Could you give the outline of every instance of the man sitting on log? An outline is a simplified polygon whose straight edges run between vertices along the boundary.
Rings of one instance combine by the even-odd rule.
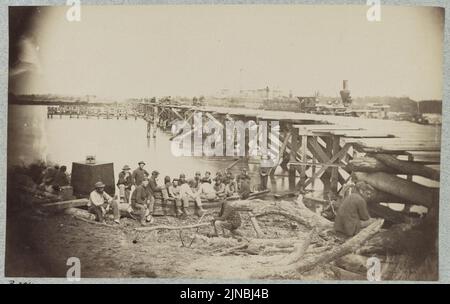
[[[133,191],[131,195],[131,199],[132,215],[137,216],[139,221],[140,221],[141,225],[145,226],[146,222],[146,215],[148,221],[153,222],[153,219],[150,213],[150,208],[154,208],[150,198],[152,196],[151,192],[148,186],[149,179],[145,177],[140,185]]]
[[[344,198],[338,209],[334,224],[334,228],[336,232],[342,233],[349,237],[357,234],[361,228],[367,226],[367,224],[371,223],[369,214],[367,208],[367,203],[374,197],[374,191],[365,183],[358,182],[355,187],[355,191]],[[367,221],[362,223],[361,221]]]
[[[105,223],[104,216],[106,213],[112,209],[114,216],[114,222],[120,225],[120,215],[118,205],[109,194],[104,191],[105,185],[100,181],[95,184],[95,189],[90,194],[88,204],[88,208],[89,212],[95,214],[97,222]]]
[[[250,177],[248,176],[242,176],[240,179],[239,195],[241,199],[247,199],[251,193],[250,184]]]
[[[226,236],[225,230],[229,230],[233,236],[241,236],[240,232],[236,230],[241,226],[241,218],[239,213],[233,205],[232,202],[227,201],[223,201],[222,204],[221,209],[218,216],[213,218],[213,224],[215,232],[214,236],[219,236],[219,231],[222,231],[223,236]]]
[[[189,205],[189,200],[194,200],[197,208],[199,209],[198,213],[199,217],[203,215],[205,211],[202,206],[202,202],[200,197],[199,192],[193,192],[191,187],[193,187],[195,182],[193,180],[189,180],[189,182],[184,182],[180,180],[179,182],[180,184],[180,195],[183,205],[185,212]],[[187,215],[186,213],[183,214]]]

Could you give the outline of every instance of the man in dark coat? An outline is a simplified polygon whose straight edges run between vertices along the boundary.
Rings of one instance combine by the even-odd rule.
[[[250,184],[250,177],[248,176],[244,176],[240,178],[240,180],[239,195],[241,199],[247,199],[251,193]]]
[[[149,176],[149,173],[144,169],[145,163],[146,162],[141,161],[138,163],[139,167],[133,171],[132,175],[132,179],[133,183],[135,186],[139,186],[145,178]]]
[[[149,199],[151,195],[151,192],[148,186],[148,182],[149,182],[148,178],[144,178],[144,179],[140,185],[136,187],[131,196],[131,200],[132,214],[138,217],[138,219],[142,225],[145,225],[146,216],[149,215]]]
[[[223,201],[219,215],[220,216],[214,217],[213,223],[215,232],[215,236],[219,236],[219,231],[222,231],[225,236],[225,230],[229,230],[232,235],[241,235],[237,230],[241,225],[241,218],[239,212],[234,207],[230,201]]]
[[[122,170],[119,174],[117,185],[119,187],[120,197],[123,198],[124,203],[128,203],[132,185],[133,184],[132,177],[130,173],[131,168],[127,165],[125,165]]]
[[[368,221],[370,218],[367,208],[367,202],[371,200],[374,194],[373,188],[364,183],[357,183],[354,192],[345,197],[340,205],[335,218],[334,227],[335,231],[342,233],[349,237],[357,234],[360,230],[362,225],[360,221]]]

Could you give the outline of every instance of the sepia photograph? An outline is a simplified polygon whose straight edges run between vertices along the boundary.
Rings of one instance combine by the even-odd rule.
[[[80,1],[68,1],[64,6],[8,6],[9,44],[8,81],[5,273],[6,278],[59,278],[74,282],[95,278],[126,279],[246,280],[311,281],[439,281],[439,236],[441,140],[444,58],[444,8],[428,6],[394,6],[372,1],[372,5],[180,5],[85,5]]]

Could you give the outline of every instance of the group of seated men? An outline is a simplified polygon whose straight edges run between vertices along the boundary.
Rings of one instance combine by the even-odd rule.
[[[202,216],[204,212],[202,201],[223,200],[229,197],[234,197],[245,199],[251,194],[250,185],[250,176],[245,168],[236,178],[229,170],[217,173],[214,179],[208,171],[202,176],[201,172],[196,172],[193,178],[186,179],[185,173],[176,178],[165,177],[163,185],[159,184],[159,172],[155,170],[150,174],[144,169],[145,163],[141,161],[138,168],[132,172],[129,166],[125,165],[119,175],[117,185],[119,189],[118,200],[114,200],[104,190],[105,185],[101,182],[97,183],[90,196],[89,209],[95,215],[98,221],[104,221],[104,214],[108,211],[113,211],[115,223],[120,223],[120,210],[127,207],[130,215],[139,220],[142,225],[153,222],[154,203],[157,198],[161,201],[164,214],[168,206],[173,206],[177,217],[184,218],[188,215],[189,201],[194,202],[198,216]],[[232,217],[236,218],[235,214],[231,212]]]
[[[67,173],[67,167],[63,165],[63,166],[56,165],[54,166],[50,166],[46,168],[42,173],[42,179],[39,188],[45,191],[52,193],[59,192],[62,187],[70,185],[70,179]]]
[[[154,221],[152,216],[155,199],[158,198],[163,202],[174,204],[176,215],[183,218],[188,214],[187,210],[190,201],[194,201],[200,216],[204,213],[202,200],[210,200],[221,199],[222,204],[219,216],[214,217],[213,223],[216,236],[221,229],[225,235],[225,230],[229,230],[233,234],[238,234],[236,230],[241,226],[241,219],[238,211],[233,208],[232,204],[226,201],[227,197],[236,196],[245,200],[251,193],[249,183],[250,177],[245,169],[235,178],[232,173],[228,171],[223,174],[219,171],[213,179],[209,171],[202,177],[200,172],[196,172],[194,178],[187,180],[185,174],[180,174],[179,178],[172,179],[166,176],[163,187],[158,185],[159,171],[153,171],[150,177],[144,167],[146,163],[140,162],[139,167],[131,173],[129,166],[124,166],[119,175],[118,185],[120,190],[119,200],[115,200],[104,191],[105,185],[101,182],[96,183],[95,190],[91,192],[89,202],[89,211],[96,215],[97,221],[104,221],[105,212],[111,211],[114,215],[114,222],[120,223],[120,205],[124,205],[128,213],[138,219],[142,225]],[[363,228],[373,222],[367,210],[367,203],[374,198],[374,188],[364,183],[359,182],[349,188],[350,190],[344,196],[338,207],[335,219],[334,226],[335,232],[350,236],[355,235]]]

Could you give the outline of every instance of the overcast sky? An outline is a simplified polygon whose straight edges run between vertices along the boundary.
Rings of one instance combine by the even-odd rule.
[[[267,86],[293,92],[297,95],[311,95],[317,90],[323,95],[338,96],[343,79],[348,79],[353,96],[409,96],[414,99],[442,99],[443,52],[443,15],[439,9],[411,7],[381,7],[381,22],[369,22],[366,18],[367,6],[108,6],[96,7],[82,6],[81,22],[68,22],[65,18],[67,7],[41,9],[33,31],[22,42],[24,51],[21,60],[34,66],[32,76],[28,77],[27,93],[92,94],[111,97],[123,97],[177,95],[189,96],[214,93],[224,88],[232,90],[261,88]]]

